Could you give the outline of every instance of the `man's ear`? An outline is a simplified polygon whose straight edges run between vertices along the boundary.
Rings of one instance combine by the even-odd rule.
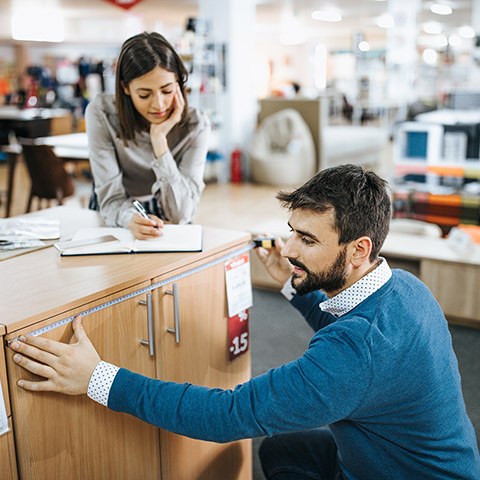
[[[366,236],[362,236],[355,240],[352,244],[353,251],[352,253],[351,262],[354,267],[358,267],[369,261],[369,257],[372,249],[372,241],[370,237]]]

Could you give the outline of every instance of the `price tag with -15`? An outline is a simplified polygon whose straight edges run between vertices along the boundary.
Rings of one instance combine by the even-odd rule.
[[[228,350],[228,355],[229,361],[231,361],[248,351],[249,345],[249,313],[247,309],[228,319],[228,335],[229,339]]]

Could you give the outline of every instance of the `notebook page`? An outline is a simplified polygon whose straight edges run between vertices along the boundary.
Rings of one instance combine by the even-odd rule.
[[[202,250],[202,225],[174,225],[166,224],[162,229],[162,236],[146,240],[135,240],[133,249],[137,252],[177,252],[198,251]]]

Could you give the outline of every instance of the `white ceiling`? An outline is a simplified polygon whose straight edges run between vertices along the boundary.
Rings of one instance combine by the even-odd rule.
[[[388,8],[388,1],[366,0],[293,0],[294,9],[300,14],[308,16],[313,10],[327,8],[333,6],[341,11],[344,21],[354,23],[359,27],[369,24],[373,18],[387,12]],[[456,27],[463,24],[469,24],[471,21],[472,3],[476,0],[440,0],[436,1],[428,0],[418,0],[420,5],[417,20],[419,24],[428,21],[433,21],[442,22],[446,28]],[[434,14],[430,10],[430,6],[434,3],[443,3],[451,6],[454,11],[452,15],[444,16]],[[263,0],[261,8],[275,8],[279,10],[286,0]]]
[[[257,0],[257,23],[264,26],[278,24],[287,2],[296,16],[302,19],[307,29],[315,29],[322,32],[361,31],[368,34],[369,31],[381,31],[374,23],[373,19],[388,11],[388,2],[372,0]],[[24,7],[30,3],[36,7],[42,6],[60,7],[66,20],[80,22],[121,19],[129,15],[137,16],[147,22],[160,21],[165,24],[184,24],[187,17],[198,15],[198,0],[143,0],[128,11],[114,5],[105,0],[0,0],[0,39],[7,40],[9,36],[9,17],[18,6]],[[474,0],[437,0],[451,6],[454,11],[452,15],[444,16],[434,14],[429,11],[432,0],[419,0],[421,7],[417,17],[418,24],[430,21],[442,22],[444,33],[449,33],[454,29],[466,24],[472,24],[472,4]],[[312,10],[333,5],[341,11],[343,18],[342,22],[333,24],[325,22],[316,22],[310,18]],[[108,32],[104,32],[108,42]],[[227,0],[215,0],[223,2]]]

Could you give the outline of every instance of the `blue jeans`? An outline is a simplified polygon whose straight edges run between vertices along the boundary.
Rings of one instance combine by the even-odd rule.
[[[337,446],[328,427],[301,432],[275,435],[264,439],[259,450],[259,455],[264,474],[268,480],[343,480],[337,456]]]

